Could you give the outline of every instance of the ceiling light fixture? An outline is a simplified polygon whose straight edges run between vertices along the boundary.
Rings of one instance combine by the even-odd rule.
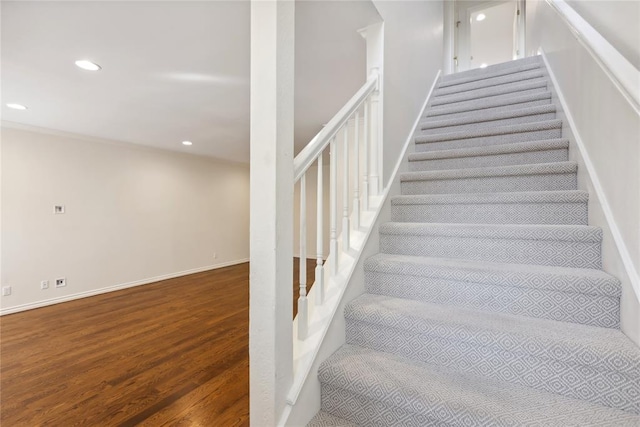
[[[86,60],[77,60],[76,62],[75,60],[75,65],[82,69],[89,71],[97,71],[101,70],[101,66],[90,61]]]
[[[182,145],[189,146],[193,145],[194,144],[190,141],[182,141]]]
[[[477,15],[476,19],[479,23],[479,21],[483,21],[486,17],[486,15],[482,13],[481,13]]]
[[[12,109],[19,110],[26,110],[29,109],[25,106],[21,104],[13,103],[7,103],[6,106]]]

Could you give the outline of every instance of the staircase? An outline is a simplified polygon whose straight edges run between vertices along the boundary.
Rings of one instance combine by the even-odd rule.
[[[415,137],[415,153],[409,154],[409,171],[400,175],[402,195],[391,199],[392,222],[379,226],[380,253],[365,262],[366,293],[350,302],[345,309],[347,343],[322,363],[318,373],[322,389],[322,407],[309,426],[592,426],[640,426],[640,351],[619,329],[620,281],[601,270],[601,230],[587,225],[587,192],[577,190],[577,164],[568,160],[569,141],[562,138],[562,121],[557,119],[544,66],[539,56],[442,77]]]

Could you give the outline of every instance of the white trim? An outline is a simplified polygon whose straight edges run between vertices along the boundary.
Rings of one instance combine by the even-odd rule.
[[[361,255],[372,232],[378,229],[374,225],[378,219],[399,170],[405,159],[408,148],[413,141],[419,124],[423,116],[441,74],[442,70],[438,70],[437,74],[423,104],[404,145],[389,181],[384,190],[379,203],[371,221],[371,225],[367,230],[359,251],[354,255],[349,267],[347,274],[343,276],[346,286],[341,286],[337,297],[333,297],[326,304],[332,304],[328,318],[323,320],[322,330],[313,333],[320,334],[317,338],[317,344],[308,352],[301,352],[306,356],[300,369],[301,374],[294,377],[294,382],[287,396],[287,404],[289,405],[284,412],[278,425],[284,425],[291,409],[290,406],[295,405],[306,381],[323,342],[352,277]],[[311,293],[315,289],[312,286]]]
[[[617,225],[610,206],[593,164],[566,102],[559,84],[547,59],[545,52],[541,48],[541,55],[545,64],[551,80],[554,86],[559,101],[561,105],[567,121],[575,138],[576,145],[578,148],[596,194],[598,198],[608,225],[628,276],[632,285],[636,298],[640,301],[640,276],[636,270],[630,254],[620,231]]]
[[[0,316],[6,315],[47,306],[98,295],[130,288],[179,277],[202,272],[245,263],[250,261],[246,258],[188,270],[167,274],[145,279],[105,287],[97,289],[73,294],[21,305],[0,309]]]
[[[633,66],[626,58],[570,6],[563,0],[545,0],[562,19],[579,42],[591,55],[609,77],[617,88],[638,114],[640,114],[640,71]]]

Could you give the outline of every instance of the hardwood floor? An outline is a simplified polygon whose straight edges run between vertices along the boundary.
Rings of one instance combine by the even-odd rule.
[[[0,317],[0,422],[3,427],[34,426],[244,426],[249,425],[248,354],[248,264],[242,264],[6,316]],[[308,260],[308,284],[313,282],[315,261]],[[298,287],[296,279],[293,287],[296,300]],[[297,280],[297,261],[294,275]]]

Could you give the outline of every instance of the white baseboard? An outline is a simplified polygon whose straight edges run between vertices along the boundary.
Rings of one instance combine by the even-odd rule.
[[[246,258],[197,268],[163,275],[116,285],[101,288],[92,290],[30,303],[0,309],[0,316],[11,314],[61,303],[89,297],[134,287],[188,275],[244,263],[250,260]]]

